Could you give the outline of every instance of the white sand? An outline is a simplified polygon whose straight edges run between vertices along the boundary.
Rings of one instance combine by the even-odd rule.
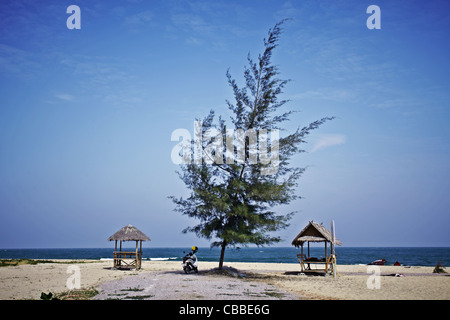
[[[367,273],[367,266],[338,265],[338,274],[336,278],[331,277],[298,275],[300,268],[299,264],[251,263],[224,263],[242,272],[251,274],[245,281],[262,281],[288,291],[301,298],[314,299],[440,299],[450,300],[450,276],[432,274],[433,267],[415,267],[407,268],[400,266],[380,266],[380,289],[369,289],[367,283],[371,284],[374,277],[373,273]],[[125,271],[112,269],[112,261],[88,261],[84,263],[80,262],[67,264],[53,263],[0,267],[0,299],[39,299],[41,292],[61,293],[68,290],[66,285],[69,277],[73,276],[72,272],[68,272],[68,268],[79,267],[81,284],[82,288],[96,287],[105,282],[144,273],[150,274],[163,271],[176,271],[182,272],[180,261],[144,261],[141,271]],[[199,261],[199,270],[208,270],[218,266],[218,262],[203,262]],[[403,274],[403,277],[387,276],[390,274]],[[225,283],[228,278],[224,277]]]

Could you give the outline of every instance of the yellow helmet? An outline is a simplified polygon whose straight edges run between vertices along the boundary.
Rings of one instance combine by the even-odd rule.
[[[198,247],[197,246],[193,246],[192,249],[193,251],[197,251],[198,249]]]

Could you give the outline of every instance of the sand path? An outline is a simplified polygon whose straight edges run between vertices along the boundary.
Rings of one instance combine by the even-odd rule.
[[[193,273],[187,274],[181,271],[161,271],[157,272],[142,273],[138,275],[126,277],[120,280],[111,281],[101,284],[98,288],[99,294],[92,299],[104,300],[109,299],[130,300],[135,299],[168,300],[200,300],[204,299],[213,300],[249,300],[298,299],[299,297],[285,290],[279,288],[274,285],[258,281],[252,281],[242,277],[235,277],[220,275],[215,275],[208,272],[201,271],[197,274]]]

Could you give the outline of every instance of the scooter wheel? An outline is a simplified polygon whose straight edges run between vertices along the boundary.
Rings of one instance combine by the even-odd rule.
[[[198,268],[196,268],[194,269],[195,273],[198,273]]]
[[[184,271],[187,275],[188,273],[188,268],[184,267],[186,268],[183,268]]]

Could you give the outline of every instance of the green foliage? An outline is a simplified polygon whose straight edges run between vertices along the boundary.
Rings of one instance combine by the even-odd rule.
[[[97,261],[68,261],[48,260],[24,259],[0,259],[0,267],[14,266],[23,265],[35,265],[39,263],[55,263],[60,264],[89,263],[97,263]]]
[[[21,265],[29,264],[31,265],[35,265],[39,263],[54,263],[54,261],[48,260],[43,260],[25,259],[0,259],[0,267],[14,266]]]
[[[71,290],[67,291],[57,294],[52,294],[54,293],[50,292],[47,294],[43,292],[41,292],[40,299],[43,300],[88,300],[98,294],[98,290],[94,288],[86,288],[88,289],[81,288],[83,289]]]
[[[293,133],[279,139],[279,158],[277,162],[278,170],[270,175],[260,173],[272,164],[255,163],[248,160],[252,152],[249,147],[249,139],[245,141],[244,161],[240,163],[227,163],[224,151],[222,163],[183,164],[179,173],[180,178],[192,192],[187,199],[170,197],[176,205],[175,210],[200,221],[196,226],[185,228],[183,232],[194,232],[199,236],[209,240],[216,239],[211,245],[222,247],[220,269],[223,262],[223,254],[226,247],[241,244],[267,245],[278,242],[280,238],[270,233],[286,227],[293,214],[278,215],[273,207],[287,204],[298,197],[295,192],[298,180],[305,169],[291,166],[289,162],[292,155],[302,152],[300,145],[309,133],[331,118],[324,118],[297,130]],[[244,70],[245,86],[241,89],[228,70],[226,76],[234,94],[235,102],[225,101],[232,114],[231,120],[233,130],[267,130],[282,129],[281,124],[289,119],[292,111],[280,112],[280,108],[289,101],[277,99],[289,81],[278,79],[279,70],[271,61],[273,51],[278,45],[284,19],[268,31],[268,39],[264,39],[264,51],[255,63],[248,55],[248,66]],[[225,122],[220,116],[217,123],[214,122],[215,113],[212,109],[202,122],[202,134],[213,128],[222,134],[225,142],[227,137],[227,127]],[[206,143],[202,140],[202,147],[206,148]]]

